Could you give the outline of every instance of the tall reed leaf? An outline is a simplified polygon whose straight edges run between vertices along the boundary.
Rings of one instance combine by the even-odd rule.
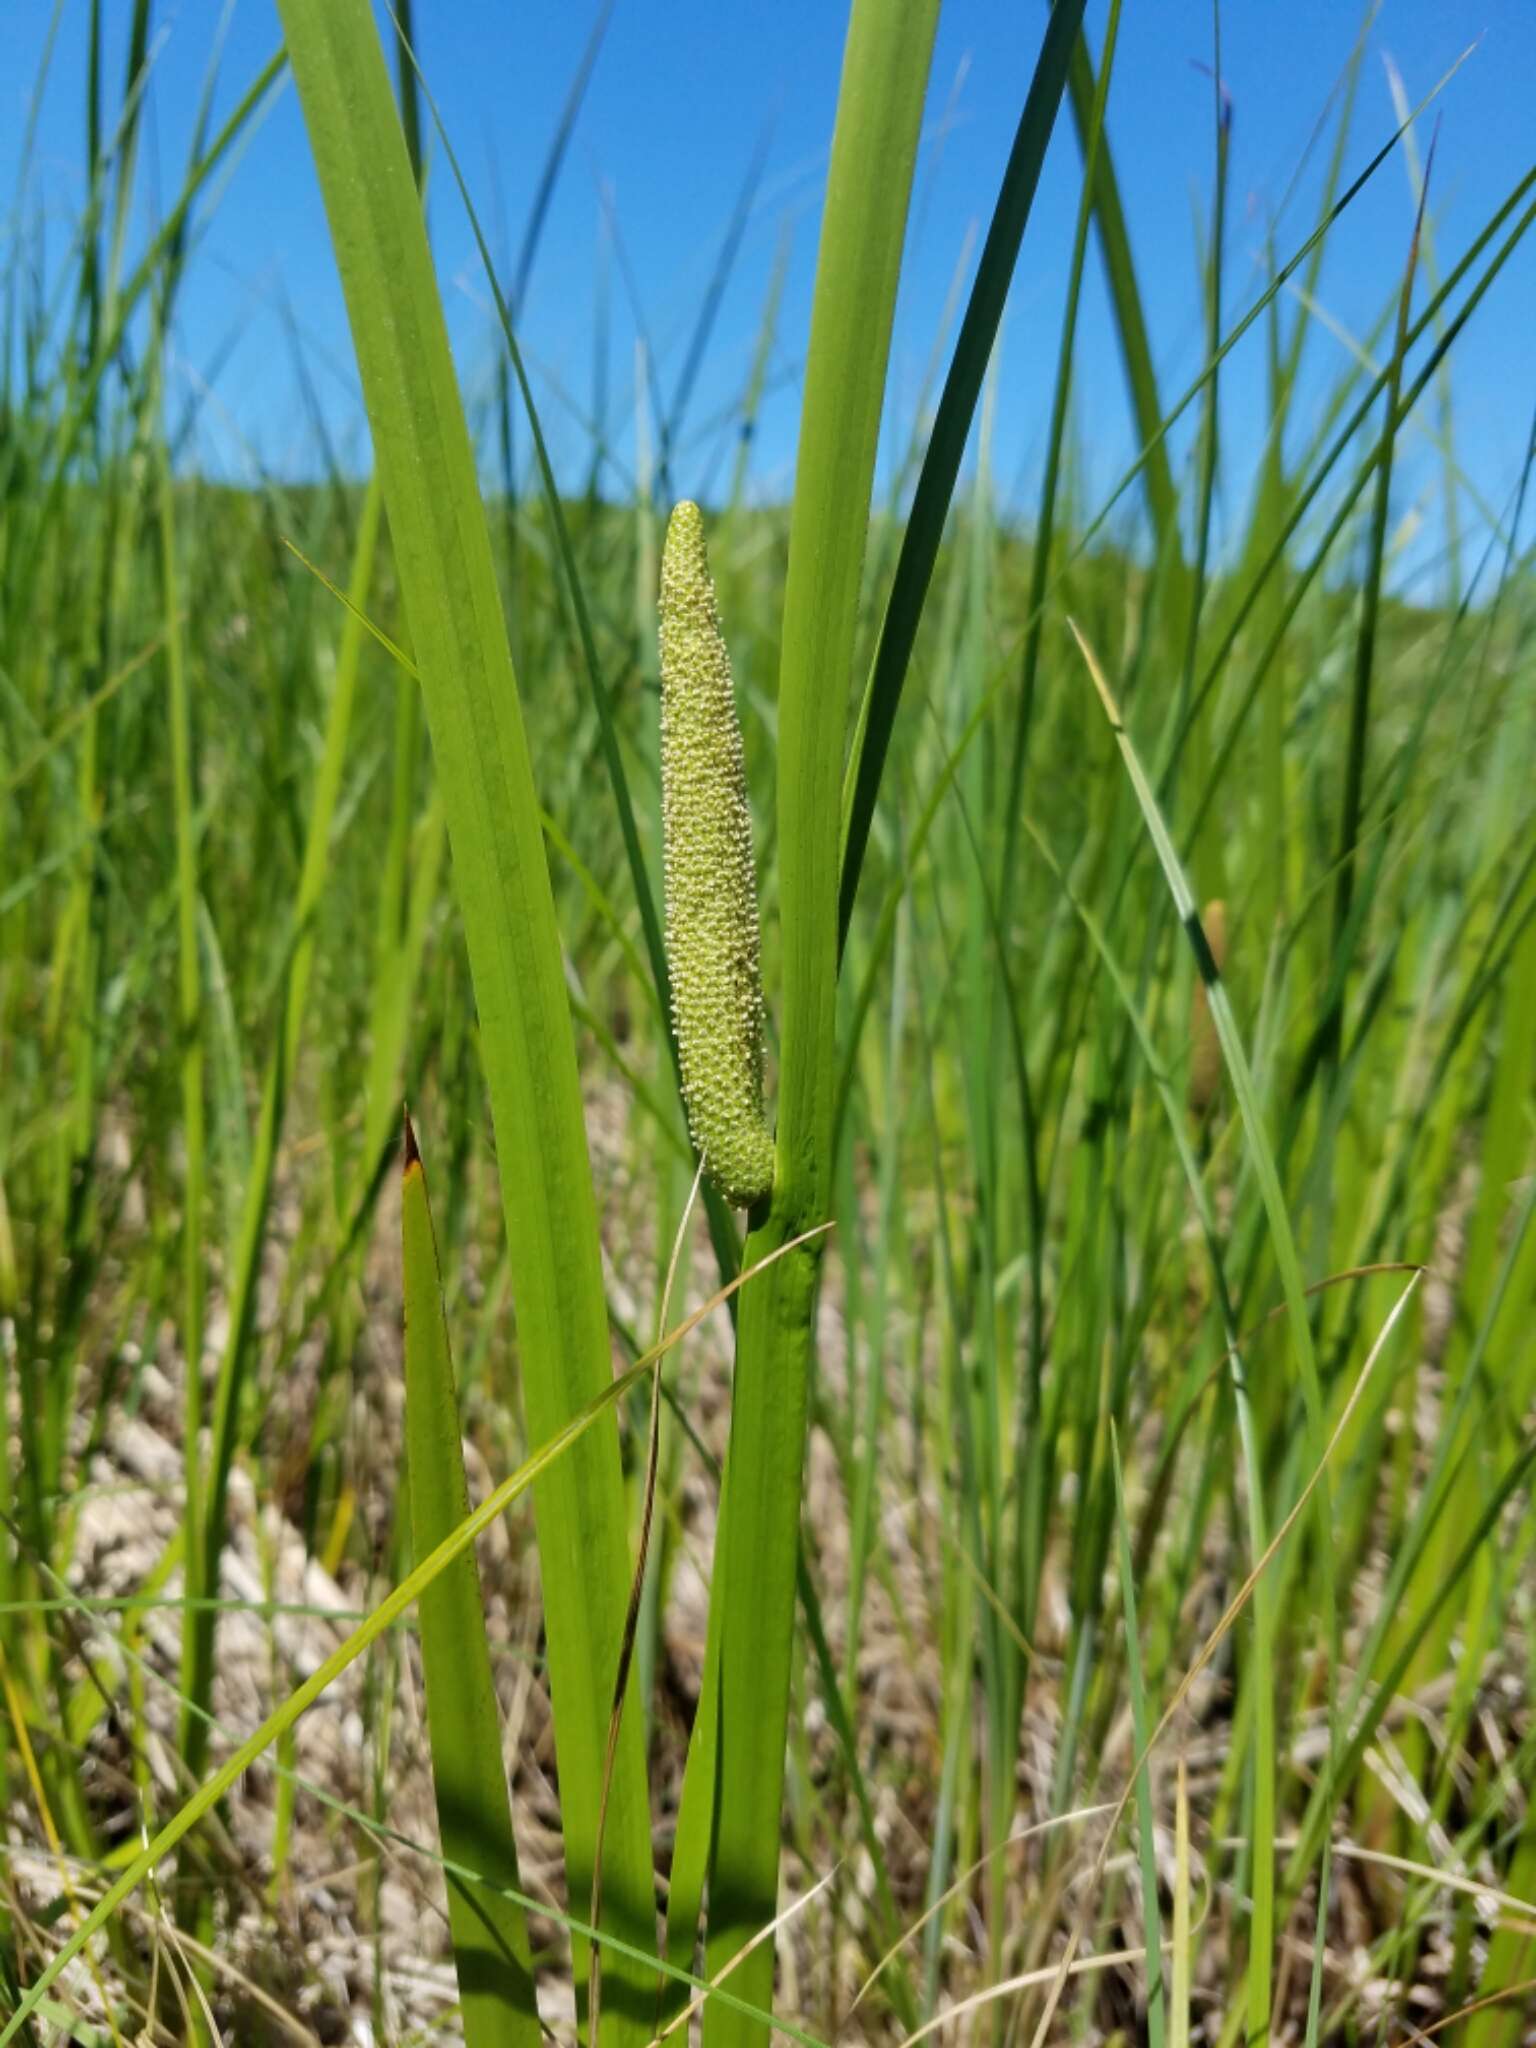
[[[611,1367],[596,1221],[569,1010],[530,757],[475,468],[414,181],[367,0],[281,0],[281,12],[344,288],[444,800],[480,1023],[482,1056],[502,1164],[502,1196],[514,1286],[527,1428],[533,1441],[547,1440],[608,1382]],[[625,1508],[615,1426],[605,1423],[551,1470],[537,1490],[536,1508],[570,1895],[589,1893],[608,1714],[629,1577]],[[604,1923],[642,1949],[654,1943],[654,1896],[639,1715],[629,1715],[619,1742],[605,1832]],[[615,2041],[641,2038],[655,1999],[644,1969],[616,1955],[605,1980],[608,2033]]]
[[[484,1884],[472,1885],[449,1869],[449,1912],[466,2048],[537,2048],[540,2036],[525,1915],[513,1896],[520,1884],[501,1754],[501,1734],[474,1551],[465,1548],[420,1596],[419,1613],[435,1797],[445,1863],[479,1872]],[[407,1119],[402,1201],[407,1446],[412,1548],[424,1560],[469,1516],[469,1503],[461,1448],[457,1393],[442,1302],[438,1257],[424,1172],[413,1129]]]

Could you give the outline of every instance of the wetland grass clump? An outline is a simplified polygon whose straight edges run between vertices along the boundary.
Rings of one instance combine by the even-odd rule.
[[[284,42],[192,158],[162,229],[144,231],[132,140],[158,35],[136,0],[121,118],[104,121],[106,8],[63,0],[91,23],[90,198],[54,312],[19,200],[5,311],[23,351],[0,376],[0,1530],[0,2043],[247,2039],[240,1968],[282,1948],[283,2038],[647,2048],[701,2020],[704,2048],[887,2048],[966,2023],[1010,2041],[1213,2048],[1526,2042],[1536,1966],[1536,1345],[1536,667],[1535,436],[1475,558],[1453,533],[1441,593],[1410,610],[1408,495],[1426,464],[1468,505],[1448,408],[1428,445],[1418,416],[1536,222],[1536,169],[1435,259],[1421,183],[1403,200],[1406,261],[1369,347],[1326,364],[1324,251],[1412,138],[1405,110],[1356,178],[1351,82],[1314,210],[1240,290],[1221,228],[1230,136],[1212,94],[1213,201],[1188,389],[1161,392],[1109,145],[1138,79],[1114,72],[1119,3],[1040,6],[1009,155],[936,405],[892,406],[886,381],[938,0],[851,0],[807,334],[781,334],[778,270],[731,436],[744,448],[774,358],[801,364],[792,503],[718,497],[734,679],[696,504],[719,476],[649,379],[659,486],[612,445],[596,388],[587,502],[563,503],[521,369],[534,224],[494,327],[505,490],[488,504],[425,225],[409,6],[396,0],[397,80],[370,0],[277,0]],[[170,310],[219,168],[290,72],[326,205],[376,461],[370,479],[214,487],[185,458]],[[1029,533],[1001,509],[988,377],[1057,103],[1071,104],[1082,181],[1067,265],[1067,296]],[[1098,253],[1141,456],[1095,498],[1102,409],[1077,314]],[[1227,356],[1267,340],[1269,435],[1253,475],[1216,420]],[[402,1094],[433,1171],[388,1173]]]

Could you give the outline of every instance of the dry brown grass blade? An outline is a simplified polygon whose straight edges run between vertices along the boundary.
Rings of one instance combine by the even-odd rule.
[[[1052,1979],[1089,1974],[1108,1968],[1133,1965],[1146,1959],[1145,1946],[1134,1946],[1082,1958],[1070,1957],[1064,1962],[1038,1967],[988,1986],[964,1999],[937,2015],[904,2039],[900,2048],[912,2048],[942,2027],[998,1999],[1046,1984]],[[1163,1943],[1164,1951],[1171,1949],[1171,1943]]]
[[[1385,1851],[1373,1850],[1346,1840],[1333,1843],[1333,1856],[1417,1877],[1436,1887],[1469,1897],[1482,1908],[1481,1916],[1489,1926],[1512,1926],[1514,1931],[1536,1935],[1536,1903],[1505,1892],[1495,1886]],[[1499,1922],[1495,1915],[1503,1910],[1523,1917],[1511,1922]],[[1298,1837],[1277,1840],[1276,1848],[1294,1849]]]
[[[1465,2005],[1453,2012],[1445,2015],[1423,2030],[1414,2029],[1410,2026],[1402,2041],[1421,2043],[1429,2040],[1478,2012],[1503,2004],[1536,1991],[1536,1976],[1502,1987],[1497,1991]]]

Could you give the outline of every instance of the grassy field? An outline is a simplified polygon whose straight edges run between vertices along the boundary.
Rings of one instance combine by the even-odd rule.
[[[1057,0],[973,282],[900,460],[875,464],[935,1],[854,0],[808,335],[781,335],[776,287],[730,433],[744,450],[776,349],[805,364],[793,502],[752,499],[744,454],[704,491],[658,418],[641,437],[701,508],[742,730],[761,924],[772,1186],[748,1215],[700,1173],[683,1097],[695,956],[664,931],[659,570],[670,507],[654,464],[627,500],[548,475],[503,302],[491,416],[465,424],[416,188],[459,175],[421,82],[361,0],[279,0],[347,302],[379,475],[237,490],[188,463],[164,363],[199,212],[280,70],[257,77],[222,130],[205,119],[156,239],[132,241],[148,0],[137,0],[123,96],[84,136],[90,201],[52,270],[20,222],[6,256],[0,492],[0,2042],[643,2043],[702,2024],[707,2048],[849,2041],[1458,2043],[1513,2048],[1536,2037],[1536,595],[1527,494],[1480,506],[1454,438],[1457,341],[1529,249],[1536,170],[1462,248],[1438,247],[1413,129],[1366,134],[1349,76],[1321,135],[1325,205],[1252,292],[1227,276],[1225,128],[1214,104],[1201,377],[1159,389],[1117,192],[1109,43],[1091,56]],[[1046,139],[1059,119],[1086,165],[1038,504],[1007,517],[992,475],[988,366]],[[1409,170],[1401,284],[1352,354],[1315,331],[1317,266],[1359,190]],[[1107,502],[1082,484],[1091,409],[1073,381],[1078,280],[1103,261],[1143,454]],[[1234,347],[1268,360],[1272,436],[1243,466],[1215,432]],[[1445,530],[1435,575],[1400,594],[1426,492]]]

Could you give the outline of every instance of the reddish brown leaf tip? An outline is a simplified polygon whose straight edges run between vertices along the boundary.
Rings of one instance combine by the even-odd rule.
[[[404,1154],[402,1171],[408,1173],[413,1166],[421,1167],[421,1156],[409,1110],[406,1106],[404,1112]]]

